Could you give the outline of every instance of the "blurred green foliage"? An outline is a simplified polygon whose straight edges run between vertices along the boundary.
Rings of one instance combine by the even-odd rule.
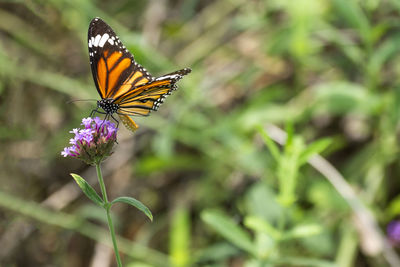
[[[129,267],[148,266],[395,266],[397,257],[390,248],[380,243],[388,222],[396,218],[400,213],[398,146],[400,106],[400,22],[400,1],[396,0],[279,0],[257,1],[232,0],[210,1],[149,1],[38,0],[32,1],[0,1],[0,216],[1,266],[90,266],[98,256],[99,243],[109,244],[103,216],[76,188],[68,173],[85,173],[84,178],[94,175],[92,168],[70,159],[61,158],[60,153],[70,137],[69,133],[95,106],[95,102],[66,103],[73,99],[98,98],[90,71],[86,40],[89,21],[98,15],[111,25],[138,62],[156,76],[190,66],[193,71],[179,83],[179,89],[150,117],[136,119],[141,128],[133,136],[123,128],[120,132],[118,149],[106,163],[104,173],[111,198],[124,194],[133,196],[152,209],[155,221],[151,224],[140,212],[117,205],[114,210],[124,264]],[[373,236],[357,217],[344,192],[340,191],[306,162],[319,152],[340,172],[355,191],[358,202],[369,209],[378,231]],[[288,135],[285,146],[277,145],[265,127],[269,122],[284,128]],[[111,251],[106,249],[109,260],[113,262]],[[95,180],[87,179],[96,189]]]

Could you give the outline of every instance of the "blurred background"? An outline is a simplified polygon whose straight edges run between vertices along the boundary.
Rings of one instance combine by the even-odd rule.
[[[94,168],[74,159],[61,157],[60,153],[71,138],[70,130],[77,127],[95,106],[95,102],[66,103],[72,99],[99,98],[90,72],[87,45],[87,31],[90,20],[98,15],[113,28],[138,62],[156,76],[187,67],[192,68],[192,73],[179,82],[179,89],[150,117],[134,119],[141,127],[134,135],[122,127],[115,153],[102,165],[109,198],[125,195],[137,198],[153,211],[153,224],[139,210],[120,204],[113,206],[113,212],[124,266],[255,266],[400,266],[398,251],[400,229],[397,220],[400,213],[398,143],[400,107],[400,0],[271,0],[171,1],[85,0],[19,1],[0,1],[0,266],[91,266],[95,267],[116,266],[103,211],[90,202],[73,181],[68,173],[78,173],[99,190]]]

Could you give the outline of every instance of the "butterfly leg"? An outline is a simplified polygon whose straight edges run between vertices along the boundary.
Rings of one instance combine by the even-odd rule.
[[[116,122],[116,127],[118,130],[119,122],[113,115],[114,114],[110,114],[111,118]],[[116,140],[117,145],[118,143],[118,141]]]
[[[110,115],[112,119],[116,122],[117,125],[116,126],[117,129],[119,125],[119,122],[112,114]]]
[[[89,117],[93,117],[95,114],[96,113],[98,112],[98,108],[97,108],[93,110],[92,110],[89,116]]]
[[[101,112],[96,110],[93,110],[92,112],[93,114],[93,111],[95,111],[96,114],[96,112],[102,114],[106,114],[106,115],[101,124],[99,127],[99,129],[102,129],[104,123],[107,119],[109,116],[109,114]]]
[[[103,114],[108,114],[104,112],[98,110],[98,106],[97,108],[91,111],[90,116],[91,117],[93,117],[96,113]]]

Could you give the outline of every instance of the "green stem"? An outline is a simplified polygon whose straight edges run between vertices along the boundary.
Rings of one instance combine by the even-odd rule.
[[[108,223],[109,228],[112,240],[115,253],[115,256],[117,261],[118,267],[122,267],[122,265],[118,249],[114,228],[112,220],[110,213],[110,210],[111,206],[108,200],[105,186],[99,162],[97,165],[96,163],[96,169],[99,182],[103,197],[104,203],[104,207],[106,211]]]

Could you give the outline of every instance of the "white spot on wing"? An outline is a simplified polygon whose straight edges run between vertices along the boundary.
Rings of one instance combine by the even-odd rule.
[[[93,45],[93,46],[97,47],[99,44],[101,37],[100,35],[97,35],[94,40]]]
[[[93,47],[92,46],[92,43],[90,39],[88,43],[89,48]]]
[[[99,47],[103,47],[106,42],[109,38],[109,36],[106,32],[101,38],[99,42]]]
[[[180,76],[177,74],[173,74],[175,75],[168,75],[162,76],[156,79],[157,81],[160,80],[171,79],[175,79]]]
[[[114,41],[112,39],[108,39],[108,42],[112,45],[114,45]]]

